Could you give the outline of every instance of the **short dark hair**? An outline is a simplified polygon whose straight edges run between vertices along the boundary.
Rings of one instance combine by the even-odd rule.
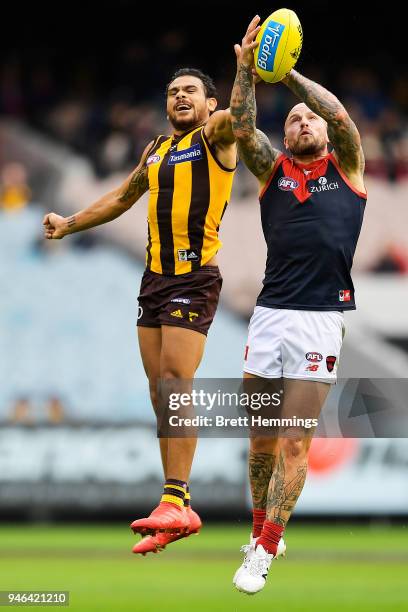
[[[176,71],[172,76],[170,80],[166,86],[166,96],[167,96],[170,84],[177,78],[183,76],[193,76],[201,80],[203,84],[205,92],[206,98],[217,98],[217,91],[214,83],[211,77],[204,73],[200,70],[195,68],[181,68]]]

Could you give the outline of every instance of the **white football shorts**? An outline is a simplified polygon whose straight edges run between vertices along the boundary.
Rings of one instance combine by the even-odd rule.
[[[249,324],[248,339],[244,359],[244,371],[265,378],[287,378],[335,383],[341,347],[345,329],[343,313],[338,311],[313,311],[272,308],[256,306]]]

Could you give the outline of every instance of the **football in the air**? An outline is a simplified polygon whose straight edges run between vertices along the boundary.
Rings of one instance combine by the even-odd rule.
[[[283,8],[273,12],[263,23],[260,30],[257,35],[256,40],[260,42],[254,53],[255,68],[260,77],[265,81],[271,83],[275,83],[281,81],[290,71],[294,66],[299,58],[302,46],[303,36],[301,24],[295,12],[289,9]]]

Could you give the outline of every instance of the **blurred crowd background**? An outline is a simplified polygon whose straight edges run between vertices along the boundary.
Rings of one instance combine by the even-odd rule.
[[[168,130],[163,110],[165,85],[176,68],[187,65],[199,66],[213,76],[218,87],[221,107],[228,105],[235,64],[232,45],[241,39],[255,9],[264,17],[272,10],[269,3],[259,2],[250,9],[237,8],[231,3],[206,2],[196,13],[193,3],[157,4],[157,14],[142,18],[133,2],[122,0],[113,6],[110,2],[101,3],[98,11],[92,3],[72,4],[63,19],[64,27],[56,33],[54,28],[41,28],[32,47],[33,32],[25,33],[3,52],[0,79],[0,113],[21,120],[91,159],[97,174],[101,176],[132,166],[153,134]],[[324,84],[336,93],[348,108],[363,135],[368,174],[393,182],[408,176],[408,143],[407,120],[408,109],[407,70],[400,36],[394,37],[376,13],[342,2],[342,16],[334,15],[329,2],[310,2],[307,8],[294,1],[291,6],[299,12],[304,29],[305,43],[298,67],[308,76]],[[281,141],[283,122],[292,101],[291,93],[283,86],[258,88],[259,125],[276,143]],[[24,24],[31,23],[29,13],[24,18]]]
[[[227,108],[235,71],[234,43],[240,41],[255,11],[265,18],[275,7],[263,1],[242,8],[231,2],[154,4],[141,10],[134,1],[69,3],[44,18],[45,4],[39,2],[22,12],[19,6],[9,8],[8,25],[1,42],[0,77],[0,233],[1,329],[0,450],[0,480],[23,488],[0,495],[0,510],[13,508],[27,489],[27,473],[16,468],[23,447],[32,450],[31,462],[41,460],[36,477],[85,483],[91,478],[111,482],[109,474],[96,474],[102,468],[98,453],[104,453],[102,438],[82,433],[95,458],[88,471],[80,468],[85,451],[79,448],[72,472],[57,471],[64,443],[43,456],[40,441],[27,445],[26,433],[57,441],[47,427],[114,425],[137,423],[154,438],[152,414],[134,330],[139,281],[143,272],[146,235],[146,201],[142,202],[115,223],[54,243],[43,241],[41,224],[44,213],[51,210],[68,216],[120,183],[136,164],[146,144],[157,134],[170,132],[165,112],[165,87],[175,69],[185,66],[199,67],[214,77],[219,93],[219,108]],[[377,12],[346,1],[339,13],[330,2],[291,2],[304,27],[304,46],[297,68],[335,93],[346,106],[362,134],[369,197],[365,222],[355,261],[355,280],[358,310],[346,316],[348,329],[341,368],[342,376],[406,377],[408,362],[408,76],[403,35],[394,36],[389,23]],[[255,180],[242,165],[238,169],[231,203],[220,234],[225,246],[219,257],[224,278],[223,297],[199,375],[240,378],[247,323],[262,280],[265,252],[260,227]],[[276,147],[281,147],[284,118],[296,100],[285,86],[260,84],[257,89],[258,122]],[[225,490],[237,504],[235,484],[246,482],[241,440],[231,452],[238,465],[234,478],[221,470],[223,452],[213,454],[211,470],[198,455],[196,473],[207,499],[225,499]],[[366,440],[359,450],[336,449],[340,464],[320,462],[324,451],[317,451],[316,475],[337,469],[341,485],[350,492],[347,470],[371,460]],[[147,458],[129,445],[122,459],[142,468]],[[401,441],[387,441],[398,446],[399,469],[407,463],[408,449]],[[378,505],[379,511],[401,513],[404,501]],[[150,482],[161,482],[159,461],[150,447],[154,469]],[[361,501],[361,512],[367,512],[374,502],[367,497]],[[343,494],[338,512],[353,510]],[[379,465],[372,463],[373,480],[384,467],[376,454]],[[387,484],[400,488],[402,471]],[[213,482],[222,483],[223,494],[219,496]],[[308,513],[314,510],[312,497],[306,504]],[[38,495],[35,503],[41,508],[45,498]],[[12,429],[22,425],[25,435]],[[336,509],[328,503],[327,513]]]

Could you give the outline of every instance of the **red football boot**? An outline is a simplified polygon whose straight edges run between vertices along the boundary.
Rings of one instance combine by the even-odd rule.
[[[188,534],[186,535],[198,534],[201,528],[202,524],[201,520],[199,516],[191,507],[192,506],[188,506],[187,508],[186,506],[186,512],[189,519],[189,527]]]
[[[138,543],[133,547],[132,552],[136,554],[140,554],[145,555],[149,552],[156,553],[165,549],[168,544],[193,534],[198,534],[202,525],[199,515],[189,507],[185,507],[186,513],[189,519],[189,526],[188,531],[182,534],[175,534],[160,532],[153,536],[146,536]]]
[[[164,532],[178,535],[187,532],[189,527],[190,522],[185,507],[167,502],[161,502],[158,507],[153,510],[149,517],[133,521],[130,526],[134,533],[140,533],[143,535],[154,535],[158,532]]]

